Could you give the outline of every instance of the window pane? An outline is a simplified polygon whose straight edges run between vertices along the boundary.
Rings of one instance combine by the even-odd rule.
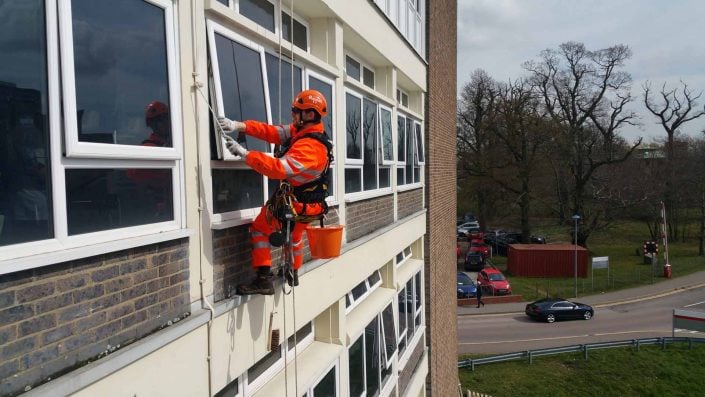
[[[400,162],[404,162],[406,157],[406,151],[405,147],[406,139],[405,129],[406,125],[405,118],[400,116],[398,118],[398,141],[397,160]]]
[[[240,0],[239,7],[239,13],[269,30],[273,33],[275,31],[274,26],[274,4],[266,0]]]
[[[229,6],[229,0],[216,0],[222,4],[227,5],[225,6]]]
[[[424,143],[421,131],[421,127],[420,124],[415,124],[416,138],[417,160],[419,162],[425,162],[425,157],[423,147],[424,149]]]
[[[350,77],[354,79],[359,81],[360,79],[361,66],[360,63],[348,56],[346,56],[346,74]]]
[[[413,134],[413,119],[407,119],[406,122],[406,183],[409,184],[413,182],[413,171],[412,173],[414,155],[413,154],[414,149]]]
[[[381,281],[380,273],[378,271],[374,271],[368,278],[368,283],[372,286],[376,285],[377,283]]]
[[[406,304],[406,313],[407,333],[408,339],[413,335],[413,331],[412,327],[414,315],[415,311],[413,302],[414,298],[413,293],[413,278],[406,283],[406,300],[405,298]]]
[[[363,120],[364,146],[364,155],[363,176],[364,190],[371,190],[377,188],[377,139],[377,104],[365,98],[363,108],[364,116]]]
[[[375,75],[373,71],[367,68],[363,68],[363,83],[367,86],[373,89],[375,88]]]
[[[173,208],[172,173],[171,169],[67,169],[66,176],[68,229],[69,235],[168,221],[174,219]]]
[[[293,87],[295,92],[292,94],[292,67],[291,63],[283,59],[279,63],[279,58],[267,52],[266,57],[267,72],[272,119],[274,124],[287,124],[291,122],[291,105],[295,95],[302,90],[302,71],[300,67],[294,65],[293,78]],[[281,66],[281,81],[279,70]],[[281,95],[278,93],[281,86]]]
[[[349,358],[349,371],[350,393],[351,396],[361,396],[365,389],[365,373],[363,349],[363,336],[360,336],[352,345],[348,350]]]
[[[382,311],[382,325],[384,328],[384,339],[383,344],[385,348],[386,352],[387,362],[388,366],[391,362],[391,356],[395,353],[396,349],[396,342],[397,338],[394,324],[393,307],[391,303]]]
[[[398,321],[399,333],[400,337],[405,332],[407,328],[406,307],[406,291],[404,287],[403,289],[398,292],[398,303],[399,317]],[[400,345],[400,351],[404,350]],[[401,346],[401,340],[400,343]]]
[[[239,389],[239,381],[240,380],[236,379],[235,380],[231,382],[222,389],[217,393],[216,393],[214,397],[234,397],[238,395]]]
[[[288,41],[291,41],[291,16],[288,14],[284,12],[281,13],[282,19],[281,23],[282,25],[281,29],[282,31],[282,38]]]
[[[353,168],[355,169],[345,169],[345,192],[348,193],[358,192],[362,190],[361,185],[361,169]]]
[[[312,330],[312,324],[313,323],[309,322],[300,329],[293,335],[288,338],[288,349],[293,350],[295,345],[299,343],[309,335],[311,334]]]
[[[248,383],[251,384],[261,375],[268,369],[276,363],[282,358],[282,348],[276,348],[269,353],[248,369]]]
[[[380,384],[380,352],[379,348],[380,344],[380,334],[377,316],[365,327],[365,368],[367,392],[367,396],[375,396],[379,392]]]
[[[307,29],[305,25],[298,21],[299,20],[294,19],[293,32],[294,37],[293,44],[302,49],[306,51],[308,50],[307,37]],[[291,42],[292,27],[291,26],[291,16],[283,11],[282,14],[282,38]]]
[[[349,159],[362,159],[362,149],[361,106],[361,101],[359,98],[349,94],[346,94],[346,157]]]
[[[330,139],[333,139],[334,136],[333,131],[333,115],[335,111],[333,94],[333,90],[331,85],[325,82],[314,77],[309,77],[309,88],[319,91],[325,98],[327,103],[328,111],[328,117],[323,118],[322,122],[325,128],[325,130]]]
[[[47,69],[44,21],[44,2],[39,0],[25,1],[6,1],[1,3],[3,20],[0,24],[0,52],[2,60],[0,69],[0,246],[31,241],[41,240],[53,237],[53,227],[49,149]]]
[[[260,53],[216,33],[215,40],[223,101],[223,112],[227,118],[235,120],[245,120],[249,119],[267,121],[267,116]],[[249,150],[269,151],[269,144],[261,140],[247,136],[247,146]]]
[[[337,396],[336,377],[336,367],[333,367],[319,382],[313,389],[313,397],[333,397]]]
[[[168,110],[169,95],[164,10],[147,2],[138,0],[121,1],[119,6],[108,0],[72,0],[75,81],[79,141],[115,144],[141,145],[152,131],[148,131],[145,109],[147,105],[155,101],[165,104]],[[159,127],[165,146],[172,146],[170,124]]]
[[[212,169],[212,182],[214,213],[221,213],[238,210],[261,207],[264,202],[263,187],[263,178],[258,174],[251,170],[237,169]]]
[[[381,147],[382,151],[382,158],[387,161],[394,161],[393,154],[392,127],[392,117],[391,112],[385,109],[381,109],[380,117],[381,133],[381,139],[382,143]]]
[[[414,183],[416,183],[420,182],[420,169],[418,166],[414,166],[413,171],[413,179]]]
[[[380,167],[379,170],[379,188],[384,188],[389,187],[391,186],[390,173],[391,172],[389,167]]]
[[[399,166],[401,167],[397,167],[397,185],[404,185],[405,183],[405,171],[404,166]]]
[[[354,287],[351,292],[352,292],[353,298],[355,300],[359,299],[367,290],[368,289],[365,282],[363,281]]]

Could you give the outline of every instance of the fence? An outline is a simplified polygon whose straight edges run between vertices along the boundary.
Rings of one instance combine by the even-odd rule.
[[[576,352],[583,352],[585,359],[588,359],[588,351],[593,350],[617,347],[634,347],[639,351],[640,346],[647,345],[661,345],[664,350],[667,344],[680,343],[688,343],[689,348],[692,348],[693,343],[701,343],[705,344],[705,338],[673,337],[659,337],[655,338],[647,338],[608,342],[603,342],[587,344],[573,345],[561,347],[532,350],[498,355],[474,359],[469,359],[458,361],[458,368],[470,368],[473,372],[476,365],[494,363],[524,359],[528,359],[529,364],[533,363],[533,358],[542,356]]]

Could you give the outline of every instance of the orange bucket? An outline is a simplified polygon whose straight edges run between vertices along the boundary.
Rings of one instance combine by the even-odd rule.
[[[312,258],[319,259],[339,257],[342,240],[343,225],[334,225],[321,227],[309,225],[306,231]]]

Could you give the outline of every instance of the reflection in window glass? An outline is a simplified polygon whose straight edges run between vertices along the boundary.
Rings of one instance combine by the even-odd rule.
[[[400,355],[403,353],[406,347],[406,335],[405,333],[407,329],[406,318],[406,292],[404,287],[398,292],[398,304],[399,316],[398,320],[399,332],[399,349]]]
[[[374,396],[379,392],[380,386],[379,369],[380,371],[380,351],[379,347],[380,343],[379,332],[378,317],[376,317],[365,327],[365,371],[366,377],[367,395]]]
[[[350,393],[351,396],[361,396],[365,390],[365,373],[363,347],[363,342],[364,336],[360,336],[351,346],[348,351],[349,371]]]
[[[310,76],[309,79],[309,88],[313,89],[318,91],[325,97],[328,109],[328,117],[323,118],[322,122],[329,139],[334,139],[333,128],[333,119],[332,115],[335,114],[334,100],[333,95],[333,90],[331,85],[325,82],[314,77]]]
[[[252,20],[272,32],[275,32],[274,23],[274,4],[266,0],[240,0],[239,5],[239,13]]]
[[[293,32],[294,39],[293,44],[302,49],[306,51],[308,50],[307,35],[307,30],[306,26],[299,22],[298,20],[294,19]],[[292,30],[291,21],[291,17],[286,13],[282,11],[282,38],[286,40],[291,42],[291,28]]]
[[[367,99],[364,99],[363,110],[364,155],[363,178],[364,190],[372,190],[377,188],[377,159],[376,155],[377,151],[377,104]]]
[[[387,361],[387,366],[391,364],[391,358],[396,351],[396,340],[397,338],[394,323],[393,308],[392,304],[389,304],[382,313],[382,323],[384,330],[384,345]]]
[[[294,65],[293,82],[294,93],[292,93],[292,66],[290,62],[282,59],[280,64],[279,58],[267,52],[266,59],[268,84],[272,118],[275,124],[288,124],[291,120],[291,107],[295,94],[302,90],[302,71],[300,67]],[[281,81],[279,71],[281,66]],[[281,96],[279,92],[281,86]]]
[[[361,99],[350,94],[346,94],[346,157],[349,159],[362,159],[362,121],[360,111],[361,113]]]
[[[346,74],[350,77],[354,79],[359,81],[360,79],[361,67],[360,63],[348,56],[346,56]]]
[[[164,10],[147,2],[134,0],[121,2],[119,8],[110,0],[72,0],[72,15],[74,64],[79,141],[115,144],[140,145],[149,134],[146,130],[145,107],[154,100],[169,105],[169,94]],[[171,146],[171,132],[168,130],[167,142],[166,146]]]
[[[406,317],[407,328],[408,326],[407,337],[410,339],[413,334],[413,330],[412,326],[414,319],[415,307],[414,309],[413,282],[413,278],[406,283]]]
[[[356,300],[360,298],[367,290],[367,286],[364,280],[362,282],[355,286],[352,290],[353,299]]]
[[[378,271],[374,271],[368,278],[368,281],[371,287],[375,285],[379,282],[381,281],[380,273]]]
[[[391,173],[390,168],[381,168],[383,167],[379,168],[379,188],[386,188],[391,186]]]
[[[422,163],[425,162],[425,157],[423,147],[424,147],[424,143],[421,131],[421,125],[417,123],[415,125],[416,137],[417,161]]]
[[[405,156],[406,152],[405,147],[406,138],[405,123],[405,118],[398,115],[398,142],[397,159],[400,163],[405,161]]]
[[[380,118],[381,129],[382,151],[381,155],[384,161],[393,161],[393,151],[392,128],[392,117],[391,112],[385,109],[381,109]]]
[[[414,146],[413,143],[413,120],[407,118],[406,123],[406,164],[405,168],[406,174],[406,183],[408,184],[413,183],[413,158],[414,160],[413,151]]]
[[[227,6],[229,6],[229,0],[217,0],[218,2]]]
[[[333,397],[337,396],[336,377],[336,367],[333,367],[318,383],[313,389],[313,397]]]
[[[235,120],[253,120],[266,121],[267,117],[261,59],[259,52],[253,50],[216,33],[215,40],[223,101],[223,112],[227,118]],[[247,136],[247,148],[251,150],[264,151],[269,151],[269,145],[261,140]]]
[[[47,71],[46,48],[44,24],[44,2],[38,0],[1,2],[3,21],[0,25],[0,52],[2,59],[0,68],[0,246],[18,243],[41,240],[53,237],[53,228],[49,150]]]
[[[171,169],[67,169],[66,176],[68,229],[69,235],[73,235],[92,232],[173,220],[173,190]]]
[[[345,168],[345,192],[348,193],[358,192],[362,190],[361,183],[361,169],[355,169]]]
[[[252,170],[238,169],[212,169],[212,184],[214,213],[223,213],[231,211],[253,208],[258,208],[264,203],[263,186],[263,178],[258,174]]]

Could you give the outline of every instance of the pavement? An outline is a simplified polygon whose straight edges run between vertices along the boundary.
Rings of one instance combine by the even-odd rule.
[[[642,286],[626,289],[592,295],[580,296],[575,299],[567,297],[565,298],[590,305],[594,307],[608,306],[616,304],[634,302],[668,295],[686,290],[705,286],[705,270],[689,274],[681,277],[673,278]],[[528,302],[517,302],[513,303],[499,303],[487,304],[483,307],[477,309],[475,305],[467,306],[458,306],[457,310],[457,314],[462,316],[473,315],[501,314],[506,313],[523,313]]]

